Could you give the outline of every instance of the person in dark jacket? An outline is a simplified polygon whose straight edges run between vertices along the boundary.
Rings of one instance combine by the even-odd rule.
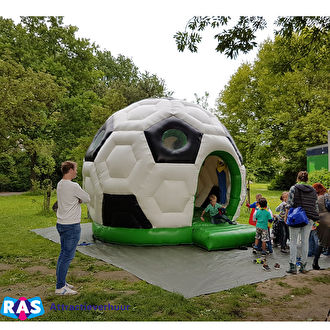
[[[314,223],[319,220],[319,212],[317,198],[317,194],[314,188],[307,184],[308,178],[308,173],[305,171],[299,171],[297,178],[297,183],[289,189],[289,195],[287,203],[287,209],[291,208],[302,207],[304,210],[309,220],[308,224],[302,227],[289,227],[290,237],[290,261],[289,259],[290,269],[286,272],[296,274],[297,272],[296,260],[297,254],[297,244],[299,233],[301,236],[301,265],[299,271],[304,274],[306,270],[308,251],[309,237],[311,229]]]
[[[319,261],[320,256],[324,248],[330,248],[330,212],[326,208],[326,201],[329,197],[326,188],[320,183],[314,183],[313,186],[317,193],[318,197],[318,201],[319,213],[320,217],[319,224],[316,228],[317,233],[319,241],[318,249],[315,255],[313,262],[313,270],[320,270]]]

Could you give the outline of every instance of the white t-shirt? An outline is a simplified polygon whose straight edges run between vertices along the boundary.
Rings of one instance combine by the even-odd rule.
[[[80,223],[81,219],[81,207],[79,202],[79,198],[84,204],[90,202],[90,198],[88,193],[83,190],[78,183],[73,182],[70,180],[63,179],[58,182],[57,187],[57,199],[58,203],[57,216],[57,222],[60,224],[71,224]]]

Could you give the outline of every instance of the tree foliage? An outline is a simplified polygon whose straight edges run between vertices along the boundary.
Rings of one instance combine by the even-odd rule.
[[[97,130],[111,114],[128,105],[141,99],[168,95],[164,81],[156,76],[147,72],[140,72],[132,60],[122,55],[115,57],[107,50],[102,51],[87,39],[76,37],[77,27],[64,24],[63,17],[38,17],[21,17],[20,23],[16,24],[11,20],[0,17],[0,134],[1,138],[0,151],[0,174],[2,190],[26,190],[34,182],[42,183],[51,178],[54,184],[58,179],[60,174],[58,170],[61,162],[70,158],[81,164],[84,155],[82,151],[87,148]],[[21,182],[17,175],[24,172]]]
[[[318,37],[321,42],[318,48],[305,53],[306,35],[292,34],[290,41],[280,36],[276,37],[274,42],[266,41],[262,46],[254,64],[242,64],[220,95],[218,102],[219,116],[232,134],[246,161],[248,171],[253,173],[258,179],[269,179],[277,175],[276,181],[273,186],[280,189],[284,189],[292,183],[298,170],[306,169],[306,148],[315,145],[326,143],[329,126],[330,111],[329,102],[329,41],[329,31]],[[309,35],[309,30],[303,33]],[[285,176],[284,180],[280,179]]]
[[[202,33],[208,27],[218,30],[214,37],[217,42],[215,50],[220,53],[224,53],[227,57],[232,59],[237,57],[240,52],[247,53],[258,45],[255,40],[257,32],[266,28],[267,24],[266,20],[260,16],[240,16],[235,24],[227,29],[224,29],[223,26],[231,25],[232,19],[230,16],[194,16],[188,22],[184,31],[178,31],[174,36],[178,50],[182,52],[187,48],[192,52],[198,52],[198,45],[202,40]],[[274,24],[279,28],[275,33],[290,41],[292,34],[299,34],[305,30],[309,31],[307,52],[312,48],[317,46],[323,37],[323,34],[330,29],[330,18],[326,16],[325,17],[297,16],[290,16],[286,17],[278,17]]]

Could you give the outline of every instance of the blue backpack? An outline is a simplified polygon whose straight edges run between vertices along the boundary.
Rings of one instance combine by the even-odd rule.
[[[298,207],[296,208],[290,208],[287,219],[287,225],[291,227],[302,227],[308,224],[310,222],[309,221],[303,208],[302,207]]]

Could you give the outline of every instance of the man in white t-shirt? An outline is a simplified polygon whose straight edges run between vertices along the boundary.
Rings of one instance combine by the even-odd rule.
[[[79,184],[71,181],[77,176],[77,166],[76,162],[64,161],[61,166],[63,177],[58,183],[57,188],[57,199],[58,203],[56,228],[60,236],[61,246],[61,251],[57,263],[56,274],[57,280],[55,293],[60,295],[77,294],[77,291],[72,290],[74,287],[66,282],[66,277],[70,263],[74,257],[75,253],[80,237],[81,229],[80,225],[81,217],[81,203],[88,203],[90,200],[88,193],[81,188]]]

